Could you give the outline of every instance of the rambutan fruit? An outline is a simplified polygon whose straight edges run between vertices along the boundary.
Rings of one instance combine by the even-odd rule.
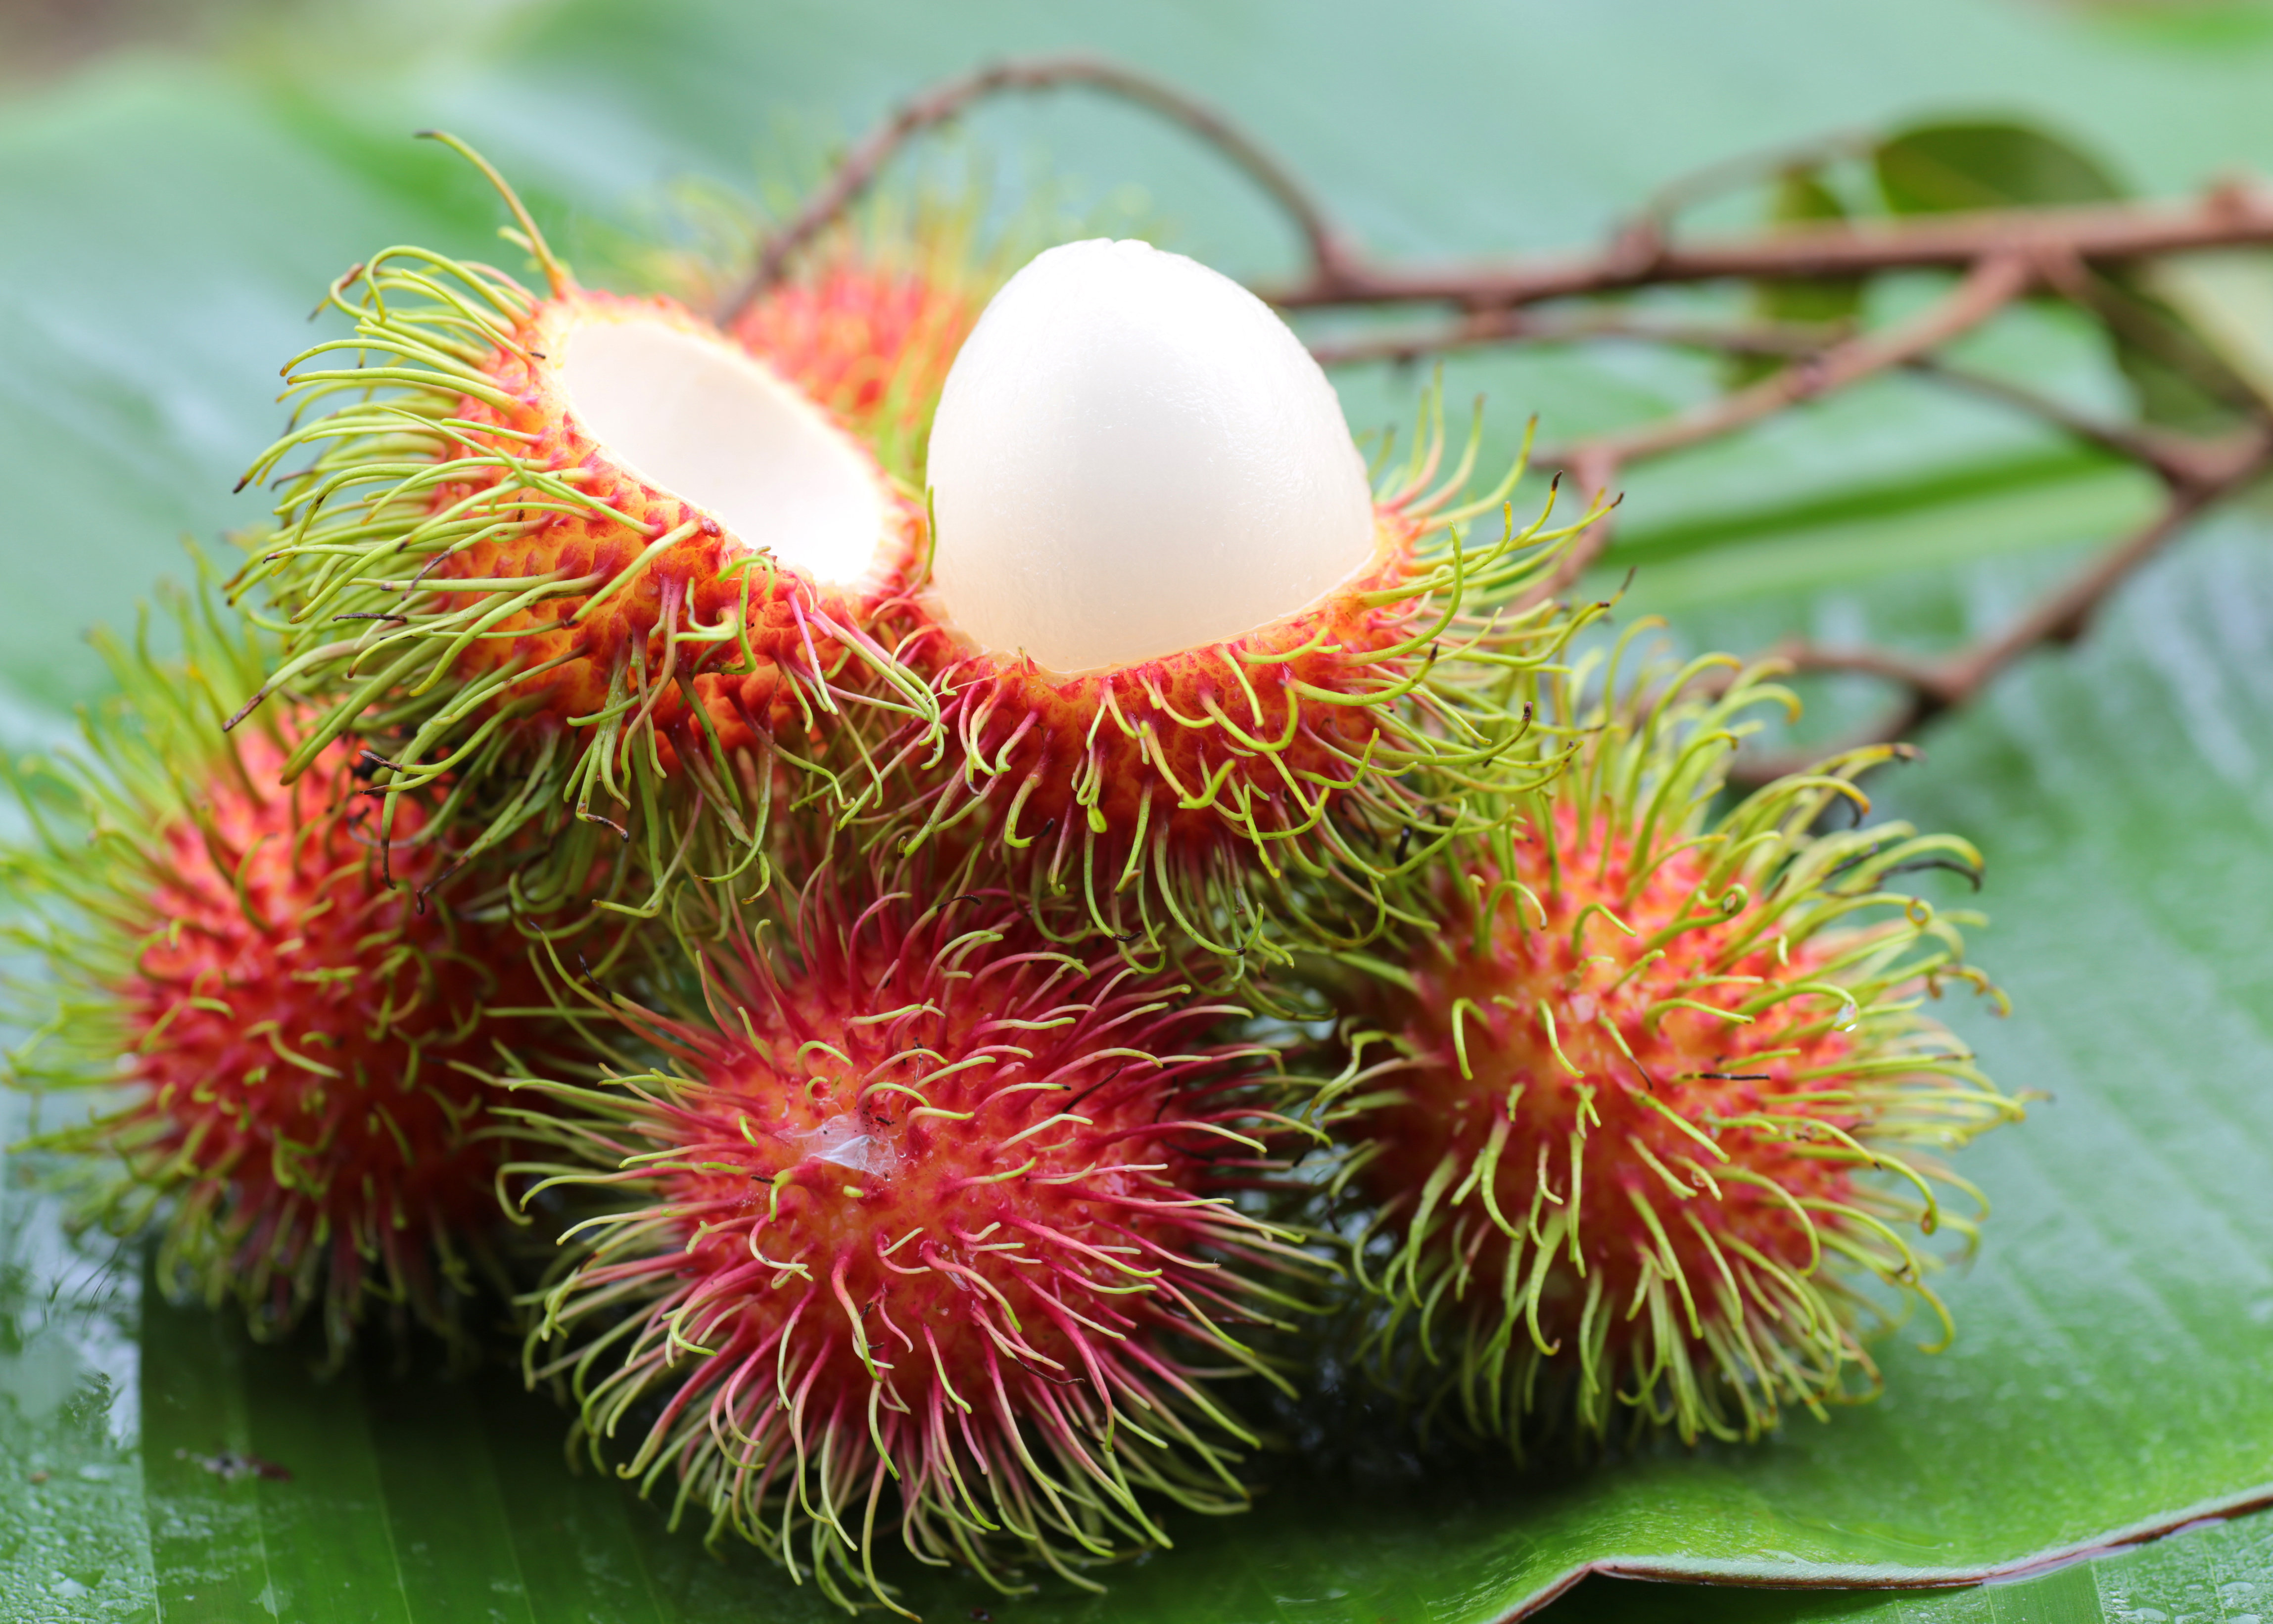
[[[1709,656],[1676,675],[1577,710],[1564,685],[1548,708],[1582,741],[1566,776],[1509,798],[1504,819],[1484,834],[1462,836],[1406,901],[1424,923],[1339,989],[1352,1021],[1350,1068],[1324,1098],[1352,1149],[1339,1178],[1367,1214],[1352,1246],[1357,1270],[1377,1296],[1368,1349],[1377,1370],[1434,1408],[1455,1402],[1467,1427],[1515,1442],[1565,1429],[1599,1441],[1618,1418],[1672,1427],[1682,1439],[1755,1437],[1794,1404],[1811,1411],[1877,1390],[1864,1336],[1892,1322],[1895,1301],[1921,1301],[1952,1331],[1926,1275],[1934,1260],[1903,1232],[1952,1231],[1973,1244],[1978,1216],[1944,1206],[1943,1187],[1979,1197],[1935,1156],[2022,1113],[1917,1006],[1954,980],[1992,991],[1962,959],[1961,915],[1888,886],[1894,875],[1929,865],[1977,870],[1969,845],[1893,822],[1826,832],[1818,825],[1837,804],[1868,811],[1853,778],[1899,748],[1856,750],[1763,788],[1712,816],[1746,707],[1789,697],[1753,669],[1727,679]],[[1697,694],[1705,677],[1724,683],[1718,699]]]
[[[387,881],[353,745],[341,740],[316,753],[289,787],[276,780],[306,723],[281,707],[227,737],[220,722],[259,679],[263,649],[183,605],[188,656],[169,663],[103,642],[124,694],[86,717],[86,748],[10,769],[33,836],[0,854],[0,879],[16,910],[6,939],[44,962],[44,974],[12,974],[6,983],[8,1023],[26,1035],[6,1056],[8,1081],[33,1092],[92,1091],[92,1119],[34,1141],[44,1149],[80,1154],[87,1216],[124,1234],[160,1223],[159,1276],[174,1291],[241,1303],[256,1336],[281,1335],[317,1299],[335,1358],[374,1302],[452,1333],[477,1265],[501,1282],[488,1239],[500,1227],[493,1180],[499,1156],[483,1085],[468,1064],[492,1065],[505,1022],[493,1005],[532,1006],[542,986],[514,933],[457,916],[439,895],[411,895]],[[417,892],[443,868],[416,798],[397,817],[393,879]]]
[[[1330,383],[1292,333],[1260,300],[1215,271],[1140,242],[1093,239],[1046,251],[1008,281],[956,358],[933,426],[927,465],[937,532],[931,589],[913,602],[906,657],[934,675],[951,752],[948,775],[925,777],[899,812],[903,842],[912,847],[974,819],[1035,894],[1077,891],[1095,927],[1125,940],[1191,942],[1230,957],[1264,947],[1264,905],[1288,907],[1283,877],[1332,875],[1370,897],[1384,874],[1425,861],[1453,827],[1445,782],[1508,747],[1524,724],[1492,692],[1553,657],[1574,624],[1549,603],[1508,608],[1577,527],[1549,532],[1542,520],[1470,551],[1452,526],[1502,503],[1510,484],[1467,506],[1451,506],[1474,455],[1436,489],[1442,424],[1417,438],[1413,461],[1377,496]]]
[[[969,250],[967,223],[933,209],[910,228],[889,234],[874,231],[833,243],[812,265],[754,299],[728,324],[730,333],[868,443],[886,468],[903,478],[918,479],[932,417],[953,361],[978,319],[994,281]]]
[[[657,783],[684,767],[713,812],[724,807],[748,851],[762,843],[755,806],[777,760],[803,766],[829,751],[845,702],[890,708],[927,730],[935,701],[866,630],[874,606],[901,591],[919,557],[924,513],[855,437],[773,369],[672,301],[585,290],[552,254],[518,200],[488,167],[547,279],[540,294],[494,268],[416,249],[390,249],[339,279],[326,302],[355,320],[354,334],[313,346],[286,369],[297,420],[246,477],[266,478],[292,455],[313,454],[279,479],[278,530],[259,539],[241,590],[259,585],[279,607],[288,655],[271,685],[324,681],[342,695],[297,741],[285,768],[290,778],[349,730],[386,743],[379,787],[393,794],[506,766],[517,781],[472,849],[485,849],[547,807],[572,804],[578,818],[611,821],[594,801],[648,813]]]
[[[1148,1497],[1209,1514],[1246,1503],[1234,1463],[1254,1438],[1207,1389],[1217,1376],[1274,1371],[1239,1329],[1286,1313],[1316,1265],[1260,1212],[1282,1132],[1262,1051],[1215,1038],[1231,1011],[1106,954],[1071,955],[1038,932],[1008,894],[959,872],[914,865],[889,883],[822,861],[792,900],[779,890],[695,951],[701,999],[647,1008],[619,997],[620,1066],[594,1086],[521,1079],[551,1107],[526,1127],[560,1153],[514,1171],[589,1202],[557,1276],[536,1297],[530,1378],[570,1377],[595,1455],[627,1423],[646,1432],[619,1471],[646,1486],[676,1477],[676,1518],[690,1503],[851,1606],[850,1587],[890,1600],[875,1565],[880,1520],[924,1563],[965,1565],[1004,1590],[1021,1556],[1086,1585],[1085,1567],[1169,1540]]]

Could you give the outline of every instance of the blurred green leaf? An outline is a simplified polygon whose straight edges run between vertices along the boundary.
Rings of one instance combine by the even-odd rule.
[[[1918,124],[1886,138],[1872,154],[1876,177],[1888,207],[1897,213],[1918,213],[2035,205],[2076,205],[2119,199],[2125,192],[2103,167],[2078,148],[2032,125],[1994,119]]]
[[[2263,402],[2273,403],[2273,257],[2261,251],[2235,250],[2173,258],[2155,266],[2151,286],[2199,332],[2208,335],[2233,369]]]
[[[1763,284],[1756,292],[1761,314],[1772,320],[1828,323],[1850,319],[1859,312],[1863,283],[1858,279],[1827,279]],[[1778,224],[1827,221],[1845,219],[1848,212],[1841,198],[1827,185],[1819,171],[1794,168],[1780,174],[1774,192],[1770,219]]]
[[[2094,158],[2066,141],[2030,124],[1986,120],[1924,124],[1899,132],[1882,142],[1872,155],[1876,176],[1887,206],[1898,214],[2030,206],[2082,205],[2119,200],[2126,191]],[[2154,284],[2128,271],[2083,273],[2095,288],[2114,358],[2133,384],[2142,416],[2153,423],[2194,431],[2211,431],[2232,423],[2247,394],[2241,381]]]
[[[12,475],[7,518],[12,602],[21,606],[9,621],[4,678],[22,694],[56,706],[89,694],[101,678],[101,663],[80,640],[97,621],[124,630],[160,573],[184,573],[184,535],[208,544],[262,518],[260,493],[231,494],[251,455],[281,429],[278,366],[315,337],[306,319],[327,284],[364,251],[389,241],[431,239],[487,255],[494,247],[495,203],[460,161],[430,144],[388,140],[383,164],[340,161],[379,143],[334,125],[329,144],[314,138],[324,118],[214,72],[129,70],[92,81],[81,94],[39,112],[0,109],[0,436]]]

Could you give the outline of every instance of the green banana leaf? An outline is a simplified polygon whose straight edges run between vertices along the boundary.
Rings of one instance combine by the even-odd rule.
[[[155,575],[259,512],[229,487],[277,423],[274,378],[326,281],[384,242],[488,253],[496,207],[460,165],[401,134],[443,123],[489,149],[596,278],[629,235],[670,225],[641,202],[686,174],[745,187],[802,177],[817,149],[925,80],[1006,49],[1106,49],[1208,94],[1288,156],[1369,244],[1404,256],[1560,244],[1601,234],[1660,181],[1694,162],[1829,127],[1958,109],[2040,119],[2151,192],[2241,161],[2273,169],[2273,34],[2249,7],[2097,21],[1991,0],[1854,5],[1423,5],[1391,19],[1282,0],[1181,8],[581,3],[460,14],[407,8],[248,24],[231,51],[195,60],[123,59],[0,105],[0,454],[8,473],[11,591],[0,603],[0,744],[36,748],[101,681],[81,629],[127,624]],[[2051,1096],[1961,1163],[1998,1204],[1981,1254],[1946,1282],[1961,1339],[1932,1358],[1892,1338],[1883,1398],[1747,1449],[1657,1448],[1586,1470],[1408,1447],[1394,1417],[1354,1398],[1277,1418],[1287,1441],[1251,1514],[1174,1524],[1178,1548],[1114,1573],[1110,1594],[1002,1601],[965,1582],[911,1575],[909,1597],[929,1619],[1487,1621],[1549,1600],[1584,1572],[1783,1585],[1932,1585],[2009,1572],[1990,1588],[1883,1593],[1706,1589],[1587,1579],[1553,1618],[2241,1619],[2263,1611],[2273,1533],[2247,1516],[2027,1578],[2030,1568],[2242,1510],[2273,1493],[2273,520],[2247,508],[2214,522],[2130,587],[2082,647],[2035,657],[1927,737],[1930,760],[1878,783],[1882,812],[1957,829],[1988,853],[1992,926],[1975,944],[2016,1006],[2009,1021],[1963,1002],[1947,1014],[2006,1086]],[[563,1458],[561,1416],[505,1368],[455,1376],[386,1354],[322,1381],[305,1347],[252,1348],[225,1320],[144,1291],[139,1251],[68,1237],[20,1157],[0,1189],[0,1616],[29,1619],[681,1620],[828,1617],[826,1604],[745,1552],[712,1555],[618,1484]],[[1895,378],[1633,477],[1609,579],[1641,570],[1622,612],[1663,611],[1684,644],[1756,647],[1791,631],[1934,647],[1998,623],[2152,500],[2135,476],[2025,424]],[[1057,98],[983,113],[967,138],[1017,186],[1040,168],[1084,196],[1142,183],[1167,241],[1250,275],[1284,269],[1286,237],[1193,142],[1119,110]],[[1549,351],[1455,366],[1449,390],[1489,389],[1497,449],[1535,408],[1556,438],[1675,408],[1716,386],[1707,363]],[[2115,363],[2053,318],[2027,317],[1978,348],[2084,400],[2123,398]],[[1402,419],[1422,381],[1381,370],[1343,380],[1354,423]],[[1812,734],[1864,713],[1868,685],[1834,681],[1813,693]]]

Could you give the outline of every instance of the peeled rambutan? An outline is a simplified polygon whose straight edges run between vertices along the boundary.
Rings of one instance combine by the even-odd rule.
[[[1583,741],[1566,777],[1512,797],[1497,827],[1459,841],[1406,902],[1423,923],[1350,986],[1352,1058],[1330,1108],[1353,1149],[1340,1179],[1367,1214],[1353,1248],[1358,1272],[1378,1296],[1369,1350],[1377,1370],[1435,1406],[1455,1399],[1467,1427],[1516,1442],[1564,1428],[1601,1439],[1620,1414],[1696,1437],[1754,1437],[1793,1404],[1812,1411],[1877,1388],[1864,1336],[1909,1298],[1950,1322],[1924,1276],[1934,1261],[1902,1232],[1953,1231],[1972,1244],[1979,1215],[1948,1210],[1938,1186],[1973,1193],[1933,1155],[2022,1113],[1917,1006],[1954,980],[1989,988],[1962,961],[1958,915],[1887,886],[1892,876],[1924,866],[1978,867],[1965,842],[1890,823],[1828,832],[1817,827],[1839,803],[1868,810],[1852,779],[1894,748],[1855,751],[1762,788],[1718,818],[1709,815],[1748,706],[1788,696],[1744,671],[1714,700],[1689,695],[1709,660],[1577,715],[1564,693],[1549,707]]]
[[[1083,1567],[1169,1540],[1148,1497],[1206,1513],[1246,1503],[1234,1464],[1253,1438],[1206,1389],[1217,1376],[1272,1370],[1237,1332],[1283,1313],[1311,1265],[1252,1208],[1275,1173],[1269,1142],[1280,1133],[1255,1050],[1211,1037],[1232,1012],[1105,954],[1084,959],[1055,947],[998,888],[919,864],[886,883],[820,863],[797,897],[708,934],[695,967],[702,1004],[672,1012],[614,999],[627,1032],[622,1066],[596,1086],[520,1080],[549,1104],[527,1128],[561,1153],[514,1171],[589,1202],[558,1276],[535,1299],[531,1377],[571,1376],[596,1456],[627,1421],[646,1431],[619,1471],[647,1485],[675,1476],[678,1511],[692,1504],[851,1606],[845,1583],[890,1600],[874,1565],[880,1518],[924,1563],[964,1565],[1008,1590],[1006,1562],[1024,1555],[1084,1585]]]
[[[99,1100],[93,1119],[34,1142],[94,1158],[88,1216],[125,1233],[160,1221],[159,1276],[173,1289],[242,1304],[256,1335],[281,1334],[318,1298],[335,1357],[373,1303],[385,1303],[450,1333],[477,1262],[499,1279],[487,1239],[499,1228],[493,1180],[500,1156],[473,1062],[492,1066],[506,1022],[488,1013],[494,1004],[531,1005],[542,987],[514,932],[461,917],[426,887],[445,864],[422,834],[423,804],[407,803],[389,855],[375,843],[375,812],[345,741],[319,751],[291,785],[276,782],[303,722],[283,709],[228,738],[219,730],[229,705],[259,681],[260,648],[184,614],[190,655],[177,665],[107,647],[125,694],[87,720],[86,751],[26,764],[10,775],[34,838],[0,855],[6,891],[19,910],[9,939],[43,958],[47,974],[10,978],[10,1022],[28,1034],[7,1056],[10,1082],[32,1091],[90,1090]]]
[[[1444,785],[1520,737],[1523,717],[1493,698],[1509,676],[1550,660],[1572,626],[1550,603],[1500,610],[1545,565],[1570,530],[1508,525],[1497,543],[1467,550],[1452,526],[1502,503],[1505,487],[1464,508],[1449,505],[1470,464],[1435,490],[1441,425],[1377,497],[1328,380],[1291,332],[1261,301],[1215,271],[1139,242],[1098,239],[1047,251],[1011,278],[988,307],[950,372],[931,434],[928,468],[937,533],[931,589],[912,602],[905,657],[934,676],[949,744],[949,772],[923,775],[900,819],[910,846],[964,824],[1006,849],[1023,882],[1045,892],[1077,891],[1095,927],[1123,939],[1193,941],[1227,956],[1264,947],[1258,884],[1283,908],[1286,875],[1337,877],[1370,895],[1384,874],[1423,861],[1452,831],[1458,798]],[[937,752],[915,737],[902,760],[929,764]]]
[[[581,817],[608,820],[604,807],[644,808],[657,781],[687,765],[713,808],[724,806],[757,846],[750,783],[827,751],[844,703],[887,707],[929,728],[933,698],[866,630],[874,606],[902,590],[920,551],[922,505],[893,483],[862,443],[779,373],[671,300],[619,296],[578,287],[499,180],[549,288],[536,293],[499,270],[416,249],[390,249],[339,280],[326,301],[356,321],[353,335],[317,345],[287,367],[297,421],[246,476],[264,479],[296,453],[312,460],[281,476],[277,528],[246,573],[279,605],[289,647],[275,684],[322,679],[343,696],[294,748],[289,777],[349,729],[389,740],[379,787],[397,793],[507,764],[526,787],[489,801],[506,809],[477,844],[494,844],[544,808],[567,801]],[[763,760],[730,767],[738,751]]]

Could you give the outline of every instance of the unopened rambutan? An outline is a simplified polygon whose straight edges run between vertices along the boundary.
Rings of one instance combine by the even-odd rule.
[[[225,738],[220,722],[259,678],[261,648],[185,611],[188,657],[167,664],[104,644],[125,694],[87,717],[85,751],[26,763],[10,775],[34,838],[0,856],[0,875],[18,911],[7,937],[44,960],[45,974],[9,979],[10,1022],[26,1035],[7,1055],[10,1082],[32,1091],[93,1090],[96,1114],[34,1142],[87,1156],[88,1216],[125,1233],[160,1221],[159,1276],[172,1289],[242,1304],[256,1335],[281,1334],[318,1298],[335,1356],[375,1301],[449,1331],[499,1223],[486,1095],[468,1063],[494,1064],[502,1022],[492,1004],[531,1005],[541,986],[514,933],[460,917],[427,887],[445,862],[422,835],[423,804],[406,803],[395,830],[390,884],[351,745],[340,741],[316,753],[293,784],[276,782],[304,723],[282,708]]]
[[[900,814],[904,842],[913,846],[960,825],[984,829],[1036,893],[1076,892],[1095,927],[1125,940],[1190,940],[1229,956],[1263,946],[1264,895],[1283,908],[1286,875],[1332,875],[1370,894],[1384,874],[1425,860],[1454,827],[1444,780],[1489,759],[1522,734],[1523,718],[1491,698],[1505,677],[1552,659],[1572,625],[1550,604],[1506,608],[1575,528],[1508,528],[1496,543],[1467,550],[1452,526],[1501,504],[1507,486],[1464,508],[1448,505],[1474,456],[1434,490],[1442,427],[1418,438],[1412,463],[1377,497],[1330,383],[1292,333],[1259,299],[1214,271],[1140,242],[1099,239],[1047,251],[1008,281],[956,360],[933,427],[928,468],[937,532],[932,589],[914,602],[906,657],[934,675],[949,741],[949,773],[925,775]],[[928,762],[937,752],[916,738],[902,759]]]
[[[354,334],[314,346],[287,368],[296,413],[309,414],[259,458],[247,479],[265,478],[297,453],[312,460],[281,476],[277,532],[259,539],[247,576],[278,604],[289,647],[276,684],[324,679],[342,696],[294,748],[288,778],[350,729],[387,741],[379,787],[395,793],[506,765],[523,787],[487,799],[496,819],[474,846],[493,844],[552,805],[606,821],[608,805],[646,810],[656,782],[685,764],[712,811],[724,807],[749,849],[761,842],[752,783],[770,784],[772,764],[828,752],[844,701],[893,708],[928,729],[935,704],[866,630],[874,606],[902,590],[919,556],[924,514],[855,437],[773,369],[673,302],[585,290],[554,258],[516,198],[497,181],[549,283],[539,294],[499,270],[416,249],[390,249],[339,279],[326,302],[356,321]]]
[[[814,264],[754,298],[730,322],[730,333],[866,440],[887,468],[904,477],[918,478],[931,419],[952,363],[986,303],[991,281],[973,262],[958,221],[941,221],[884,238],[874,233],[836,243]]]
[[[1890,823],[1824,832],[1817,825],[1836,805],[1868,810],[1853,778],[1895,748],[1856,750],[1762,788],[1717,818],[1709,815],[1749,706],[1789,696],[1744,671],[1714,700],[1692,697],[1711,659],[1577,712],[1563,691],[1549,709],[1583,741],[1566,776],[1512,798],[1498,827],[1459,840],[1406,902],[1425,923],[1343,991],[1356,1007],[1350,1068],[1332,1097],[1352,1149],[1341,1178],[1369,1215],[1353,1246],[1358,1270],[1378,1296],[1370,1353],[1393,1382],[1514,1443],[1565,1427],[1600,1439],[1621,1413],[1695,1438],[1756,1436],[1792,1404],[1810,1409],[1875,1390],[1879,1376],[1862,1340],[1902,1297],[1923,1302],[1951,1329],[1908,1230],[1975,1236],[1977,1216],[1948,1209],[1937,1186],[1973,1193],[1933,1156],[2021,1113],[1918,1005],[1953,980],[1988,987],[1962,961],[1958,915],[1887,886],[1893,875],[1925,866],[1978,867],[1965,842]]]
[[[1169,1540],[1148,1496],[1205,1513],[1246,1503],[1234,1463],[1253,1438],[1206,1389],[1218,1375],[1272,1372],[1241,1329],[1281,1314],[1310,1265],[1249,1203],[1274,1174],[1269,1143],[1280,1132],[1249,1049],[1212,1039],[1229,1011],[1106,955],[1072,956],[1039,934],[1007,895],[962,872],[885,886],[820,864],[798,897],[730,927],[700,952],[701,1007],[667,1014],[618,999],[626,1066],[595,1087],[522,1081],[552,1107],[527,1126],[566,1158],[515,1170],[590,1201],[557,1278],[537,1296],[531,1376],[571,1375],[596,1456],[628,1422],[646,1432],[619,1471],[648,1486],[673,1476],[678,1509],[693,1505],[850,1605],[847,1583],[889,1600],[875,1564],[880,1521],[922,1562],[964,1564],[1003,1589],[1023,1555],[1083,1584],[1085,1566]]]

